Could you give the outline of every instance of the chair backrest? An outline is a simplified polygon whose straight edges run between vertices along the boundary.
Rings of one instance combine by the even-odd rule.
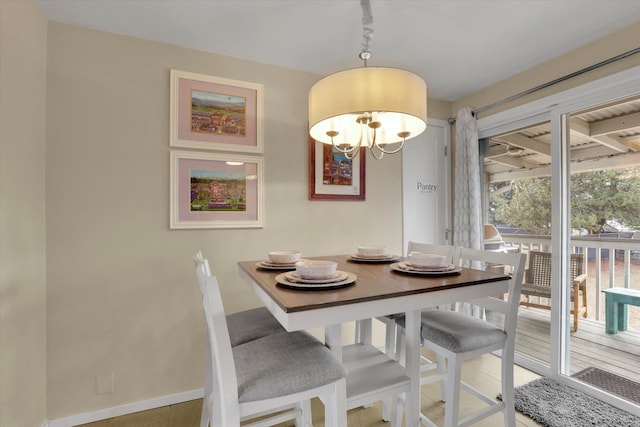
[[[509,290],[508,299],[504,300],[496,297],[490,297],[471,300],[467,301],[485,308],[489,310],[499,312],[504,314],[505,318],[503,326],[508,338],[507,346],[515,346],[515,330],[526,258],[525,254],[519,253],[506,253],[464,248],[461,249],[461,258],[462,262],[468,261],[479,262],[485,265],[502,265],[510,267],[511,271],[508,288]]]
[[[205,402],[213,402],[213,413],[209,414],[220,422],[212,422],[211,425],[240,425],[240,413],[238,399],[238,390],[235,366],[230,339],[219,286],[216,277],[211,276],[208,261],[202,258],[202,254],[199,252],[193,256],[197,276],[203,300],[203,306],[207,332],[207,364],[205,386]]]
[[[572,281],[579,275],[583,274],[584,266],[584,254],[571,254],[570,261],[570,280]]]
[[[551,274],[552,254],[547,252],[529,251],[529,257],[528,266],[525,277],[525,283],[538,285],[539,286],[551,286]],[[583,273],[584,259],[583,254],[571,254],[570,261],[570,281],[572,282],[575,278]]]
[[[208,260],[204,259],[201,251],[196,252],[193,256],[194,267],[196,268],[196,274],[202,261],[206,261],[203,266],[205,275],[207,276],[211,276],[211,272],[210,267]]]
[[[461,248],[457,246],[449,245],[441,245],[422,243],[408,241],[407,255],[411,252],[415,251],[418,252],[429,253],[447,256],[451,260],[451,264],[458,265],[460,261],[460,254]]]

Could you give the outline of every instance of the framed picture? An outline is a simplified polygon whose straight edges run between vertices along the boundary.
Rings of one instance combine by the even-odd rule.
[[[258,84],[198,74],[175,70],[171,70],[170,117],[170,146],[176,147],[251,153],[263,153],[263,86]]]
[[[236,228],[263,228],[264,209],[263,204],[263,160],[252,156],[218,153],[172,150],[170,160],[170,229]]]
[[[365,200],[365,180],[366,148],[361,148],[357,157],[352,160],[347,159],[344,155],[334,150],[332,145],[324,144],[309,138],[309,200]]]

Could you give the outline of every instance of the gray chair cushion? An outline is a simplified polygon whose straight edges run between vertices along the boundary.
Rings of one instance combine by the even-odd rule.
[[[506,340],[506,333],[501,329],[483,320],[472,317],[463,313],[441,310],[422,311],[422,326],[421,331],[422,339],[434,343],[455,353],[461,353],[499,343],[504,343]]]
[[[239,402],[247,402],[278,397],[307,390],[331,383],[347,376],[346,368],[335,357],[327,347],[308,333],[302,331],[289,333],[285,332],[271,335],[232,348],[237,373]]]
[[[396,314],[390,315],[391,318],[395,320],[396,324],[397,324],[403,328],[405,328],[405,313],[398,313]],[[422,310],[422,314],[426,311],[436,310],[436,308],[430,308]]]
[[[272,334],[286,331],[265,307],[258,308],[252,309],[232,314],[226,316],[227,325],[230,337],[232,347],[246,343]]]

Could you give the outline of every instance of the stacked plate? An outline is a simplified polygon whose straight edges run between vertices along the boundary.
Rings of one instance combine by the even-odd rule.
[[[349,260],[356,262],[381,263],[399,261],[400,257],[396,255],[385,254],[383,255],[363,255],[358,253],[349,256]]]
[[[276,275],[276,280],[279,285],[290,288],[299,289],[330,289],[348,286],[354,283],[356,279],[356,275],[352,273],[341,271],[337,271],[328,277],[311,279],[302,277],[297,271],[292,271]]]
[[[295,263],[304,259],[297,260],[299,261],[288,263],[278,263],[267,260],[261,261],[256,264],[257,267],[268,270],[295,270],[296,268]]]
[[[260,261],[257,265],[257,267],[269,270],[295,270],[296,268],[295,263],[302,260],[300,258],[301,254],[299,251],[293,250],[278,250],[276,251],[272,251],[268,253],[268,260]]]
[[[447,266],[441,267],[428,267],[416,266],[409,263],[403,262],[399,262],[390,265],[391,269],[401,272],[410,274],[425,275],[435,275],[437,276],[459,274],[463,268],[452,264]]]
[[[389,254],[386,247],[382,246],[358,246],[356,254],[350,256],[350,261],[361,262],[378,263],[391,262],[399,260],[398,256]]]

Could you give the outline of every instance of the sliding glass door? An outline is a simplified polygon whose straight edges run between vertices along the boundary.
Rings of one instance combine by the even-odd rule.
[[[522,297],[526,299],[519,312],[516,362],[544,375],[554,376],[574,387],[631,412],[640,412],[640,403],[621,392],[608,389],[606,383],[628,384],[633,389],[640,383],[640,309],[633,298],[623,300],[632,302],[618,306],[618,313],[606,311],[606,299],[609,294],[635,295],[640,283],[640,173],[640,67],[630,70],[479,120],[480,137],[487,140],[485,156],[486,222],[496,225],[501,234],[502,250],[517,250],[527,253],[530,263],[533,253],[542,253],[535,263],[549,263],[538,276],[547,276],[543,281],[530,271],[526,279],[548,289],[532,288]],[[617,331],[613,331],[614,319]]]
[[[561,116],[561,125],[566,131],[562,133],[568,157],[567,171],[568,183],[569,235],[566,261],[568,274],[563,274],[562,287],[565,298],[563,327],[568,340],[563,374],[587,386],[640,405],[640,118],[640,95],[611,100],[577,109]],[[607,298],[613,303],[607,313]],[[622,301],[630,303],[619,305],[613,301]]]

